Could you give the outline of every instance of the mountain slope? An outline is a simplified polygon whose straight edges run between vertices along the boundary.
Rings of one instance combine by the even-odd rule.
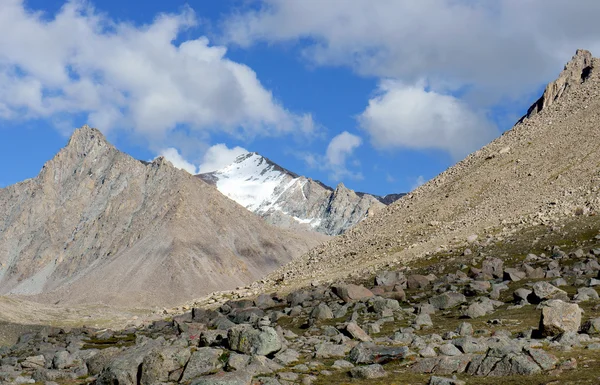
[[[367,219],[341,236],[316,248],[271,275],[272,281],[281,281],[294,285],[317,279],[334,279],[351,274],[360,274],[388,264],[401,264],[408,260],[424,257],[438,250],[465,246],[467,241],[485,242],[489,239],[502,239],[502,234],[516,231],[525,226],[547,225],[552,227],[563,216],[595,214],[599,209],[600,167],[600,62],[588,52],[579,49],[557,80],[549,84],[543,96],[513,128],[494,141],[372,217]]]
[[[318,181],[295,174],[285,169],[256,153],[250,153],[239,156],[231,165],[217,171],[197,176],[216,186],[219,191],[248,209],[266,219],[269,223],[286,228],[312,230],[329,235],[337,235],[342,233],[376,211],[384,207],[378,198],[368,194],[356,193],[340,183],[334,190]]]
[[[0,294],[23,294],[40,300],[73,303],[105,303],[127,305],[153,305],[178,303],[212,291],[230,289],[260,277],[320,242],[323,238],[301,233],[294,234],[271,227],[259,218],[217,192],[209,185],[187,173],[176,169],[162,157],[149,164],[138,161],[119,151],[109,144],[98,130],[85,126],[74,133],[67,146],[45,165],[37,177],[0,190]]]

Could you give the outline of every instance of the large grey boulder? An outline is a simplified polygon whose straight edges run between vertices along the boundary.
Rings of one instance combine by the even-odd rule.
[[[540,323],[540,330],[543,336],[553,336],[568,332],[577,332],[581,326],[582,310],[577,304],[567,303],[560,300],[549,300],[543,308]]]
[[[265,356],[277,352],[282,349],[282,341],[274,328],[267,326],[263,326],[257,329],[249,325],[239,325],[230,329],[228,333],[228,340],[230,349],[241,353],[253,355],[260,355]]]
[[[452,308],[457,306],[466,302],[466,298],[463,294],[455,292],[446,292],[437,296],[429,298],[429,302],[434,308],[443,310]]]
[[[223,357],[224,350],[207,347],[203,347],[192,353],[183,373],[181,381],[186,382],[200,377],[201,376],[217,373],[223,368],[225,361]]]
[[[349,284],[345,284],[341,285],[333,286],[333,290],[343,301],[348,302],[365,299],[373,297],[373,293],[368,289],[363,286],[359,285]]]
[[[348,357],[350,361],[356,364],[384,364],[391,361],[400,360],[404,359],[409,353],[409,349],[406,347],[388,347],[376,345],[372,343],[364,342],[354,347],[350,352]]]
[[[406,288],[407,280],[403,272],[397,271],[385,271],[378,274],[375,279],[375,284],[378,286],[388,286],[399,285],[404,288]]]
[[[532,288],[533,292],[528,298],[529,302],[536,304],[541,302],[545,300],[555,299],[559,299],[565,301],[569,300],[568,296],[566,292],[549,283],[544,281],[540,281],[535,283]]]
[[[181,376],[184,368],[190,357],[191,353],[188,348],[167,347],[153,351],[143,359],[142,370],[141,383],[151,385],[171,381],[177,381]]]
[[[368,342],[372,341],[371,337],[361,328],[354,322],[351,322],[346,325],[346,331],[355,339],[364,342]]]
[[[414,274],[416,275],[411,275],[407,277],[407,285],[408,289],[423,289],[427,288],[430,284],[431,282],[428,277],[421,275],[420,275]]]
[[[377,364],[371,364],[373,365],[355,367],[355,368],[351,369],[350,373],[353,378],[364,379],[370,379],[381,378],[387,376],[387,374],[381,365]]]
[[[331,310],[327,304],[322,302],[317,306],[313,309],[310,315],[311,318],[316,320],[333,319],[334,317],[332,310]]]
[[[482,263],[482,267],[481,269],[483,274],[491,276],[495,278],[499,278],[503,277],[504,272],[503,267],[504,265],[502,260],[498,258],[486,258]]]
[[[157,349],[161,349],[161,345],[165,342],[162,337],[155,340],[149,339],[145,339],[139,342],[138,345],[123,351],[111,358],[110,362],[106,365],[98,377],[96,385],[111,385],[115,384],[124,385],[138,385],[138,374],[140,366],[148,355]]]

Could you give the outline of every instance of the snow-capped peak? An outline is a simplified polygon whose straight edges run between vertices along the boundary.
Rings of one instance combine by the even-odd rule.
[[[297,177],[291,173],[258,154],[254,152],[241,155],[231,164],[222,169],[212,173],[216,180],[216,186],[222,193],[229,197],[248,209],[255,212],[260,213],[268,210],[271,202],[275,201],[279,192],[283,186],[296,179]]]
[[[317,181],[296,174],[281,167],[257,153],[247,153],[237,157],[233,163],[217,171],[198,176],[204,180],[215,185],[220,192],[241,205],[261,216],[271,223],[282,227],[299,228],[310,228],[329,235],[338,235],[361,220],[372,210],[384,206],[375,198],[367,194],[339,194],[339,190],[351,192],[342,186],[335,190]]]

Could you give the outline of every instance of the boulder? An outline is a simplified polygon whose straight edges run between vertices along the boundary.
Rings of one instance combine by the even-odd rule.
[[[190,357],[191,353],[188,348],[181,348],[169,347],[162,349],[158,349],[152,352],[144,358],[142,365],[142,370],[141,383],[146,384],[152,384],[171,381],[178,381],[181,376],[184,368]]]
[[[96,385],[110,385],[114,384],[125,385],[134,385],[138,384],[139,369],[144,360],[149,354],[158,349],[161,349],[161,345],[165,342],[163,337],[156,339],[147,339],[139,340],[137,345],[121,352],[112,357],[110,361],[104,368],[96,380]]]
[[[265,294],[260,294],[254,301],[254,306],[261,309],[265,310],[276,306],[276,303],[271,295]]]
[[[414,274],[416,275],[411,275],[407,277],[407,285],[408,289],[424,289],[428,287],[429,287],[430,283],[431,283],[428,277],[422,275],[418,275]]]
[[[228,341],[230,349],[245,354],[265,356],[279,351],[282,347],[282,343],[278,334],[272,327],[264,326],[257,329],[249,325],[239,325],[230,329],[228,333]]]
[[[439,352],[441,355],[448,356],[457,356],[462,354],[462,352],[454,345],[449,343],[447,344],[441,345],[439,348]]]
[[[373,293],[368,289],[361,285],[347,284],[342,285],[338,285],[333,287],[335,294],[339,296],[343,301],[348,302],[365,299],[373,297]]]
[[[310,315],[311,319],[318,320],[333,319],[334,315],[332,311],[327,304],[326,304],[322,302],[317,306],[313,309]]]
[[[362,379],[370,379],[381,378],[387,376],[387,374],[381,365],[377,364],[372,364],[372,365],[356,367],[351,369],[350,373],[353,378]]]
[[[504,271],[504,276],[503,278],[504,280],[516,282],[526,278],[526,273],[515,268],[506,268]]]
[[[515,300],[515,302],[526,302],[528,301],[528,297],[533,293],[533,291],[525,288],[519,288],[513,292],[513,297]]]
[[[559,299],[564,301],[568,301],[568,296],[566,292],[549,283],[544,281],[540,281],[535,283],[532,288],[532,294],[528,297],[528,301],[535,304],[539,303],[545,300],[555,299]]]
[[[346,325],[346,331],[355,339],[364,342],[368,342],[372,341],[371,337],[361,328],[354,322],[351,322]]]
[[[223,357],[224,353],[224,350],[207,347],[203,347],[192,353],[183,373],[182,382],[187,382],[205,375],[213,374],[219,372],[224,367],[225,361]]]
[[[540,323],[540,330],[543,336],[553,336],[568,332],[577,332],[581,326],[582,310],[577,304],[566,303],[561,300],[549,300],[543,308]]]
[[[434,308],[443,310],[452,308],[457,306],[466,302],[466,297],[462,294],[455,292],[446,292],[437,296],[429,298],[429,302]]]
[[[504,273],[503,268],[504,265],[502,260],[498,258],[487,258],[482,262],[482,266],[481,270],[483,274],[491,276],[495,278],[502,278]]]
[[[600,318],[595,318],[587,321],[583,324],[582,328],[581,328],[584,333],[589,334],[600,334]]]
[[[350,352],[348,357],[350,361],[356,364],[384,364],[391,361],[404,359],[408,355],[409,351],[407,347],[388,347],[376,345],[372,343],[364,342],[354,347]]]
[[[378,286],[393,286],[398,285],[403,288],[405,288],[407,284],[407,280],[403,273],[398,271],[385,271],[378,274],[375,278],[375,284]]]
[[[600,298],[597,291],[592,287],[586,287],[582,288],[578,288],[577,293],[574,298],[575,301],[582,302],[590,300],[596,300],[600,299]]]

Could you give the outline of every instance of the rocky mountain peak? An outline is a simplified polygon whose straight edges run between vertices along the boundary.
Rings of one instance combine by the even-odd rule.
[[[0,295],[13,294],[30,296],[36,300],[81,303],[94,302],[126,305],[179,303],[216,290],[230,289],[251,282],[320,242],[324,238],[317,234],[293,233],[274,228],[186,172],[176,169],[162,156],[151,162],[140,162],[110,145],[98,130],[85,126],[74,132],[68,143],[44,168],[37,177],[0,190]]]
[[[375,208],[383,207],[382,203],[368,194],[359,195],[340,183],[335,190],[318,181],[298,175],[284,168],[255,152],[241,155],[231,164],[217,171],[198,175],[198,177],[210,184],[215,185],[220,192],[249,210],[265,218],[269,223],[286,228],[311,230],[330,235],[338,235],[362,220]]]
[[[95,147],[99,147],[108,146],[112,147],[108,142],[105,137],[100,130],[91,127],[86,124],[80,128],[76,129],[71,136],[65,149],[73,149],[81,151],[89,150]]]
[[[529,109],[525,117],[528,118],[546,109],[567,93],[570,88],[576,87],[586,81],[589,77],[593,69],[597,59],[594,59],[590,51],[581,49],[578,49],[573,57],[565,66],[563,70],[555,81],[550,82],[547,86],[543,94]]]

